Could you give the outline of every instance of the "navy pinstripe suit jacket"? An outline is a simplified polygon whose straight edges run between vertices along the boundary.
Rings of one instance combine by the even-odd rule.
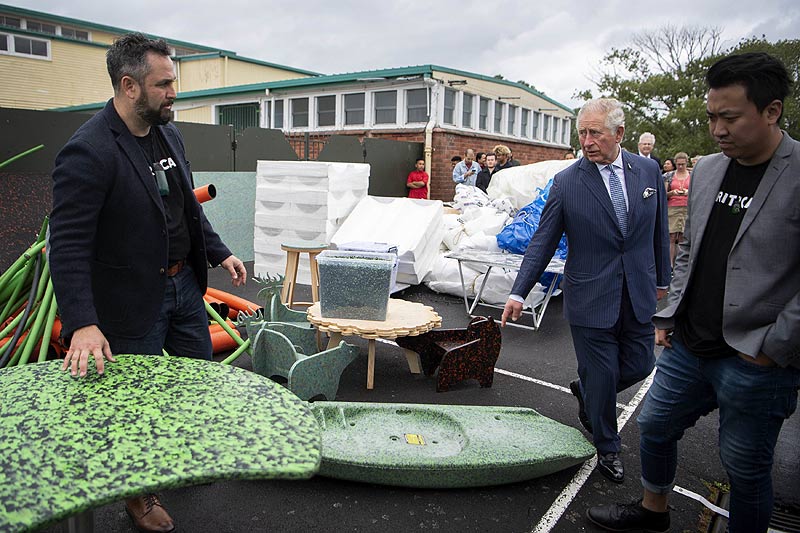
[[[629,207],[627,238],[622,237],[610,197],[596,164],[584,158],[556,175],[540,220],[540,224],[529,245],[511,293],[526,297],[551,259],[563,232],[567,234],[568,250],[563,284],[565,317],[571,325],[595,328],[607,328],[613,326],[619,316],[624,278],[637,320],[641,323],[649,323],[657,304],[656,286],[669,286],[670,267],[666,194],[660,169],[654,161],[624,151],[622,156]]]

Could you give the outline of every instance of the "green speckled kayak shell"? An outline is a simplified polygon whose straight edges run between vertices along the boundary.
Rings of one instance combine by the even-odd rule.
[[[320,462],[320,430],[307,405],[281,386],[252,372],[212,362],[177,357],[118,355],[116,364],[107,362],[104,375],[98,375],[91,364],[88,376],[79,380],[60,370],[60,360],[0,370],[0,532],[33,529],[123,498],[159,490],[225,479],[307,479],[317,472]]]
[[[486,486],[517,482],[543,476],[581,463],[597,452],[578,430],[541,415],[532,409],[511,407],[330,402],[315,402],[311,407],[323,431],[322,465],[319,473],[328,477],[379,484],[425,488],[452,488]]]

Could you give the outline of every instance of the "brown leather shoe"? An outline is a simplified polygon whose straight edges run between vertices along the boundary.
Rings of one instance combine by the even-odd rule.
[[[136,528],[141,532],[168,533],[174,531],[174,524],[171,518],[162,505],[156,494],[148,494],[146,495],[137,497],[126,500],[126,511],[133,521]]]

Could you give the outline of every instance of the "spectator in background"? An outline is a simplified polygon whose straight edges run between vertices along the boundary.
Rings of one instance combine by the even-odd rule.
[[[457,155],[451,158],[451,169],[454,169],[457,164],[462,161],[462,157]]]
[[[476,179],[476,187],[487,193],[488,186],[495,171],[496,167],[496,157],[493,152],[486,155],[486,168],[479,173]]]
[[[691,158],[691,167],[689,168],[692,168],[697,165],[697,162],[704,156],[700,155],[697,155]]]
[[[428,199],[428,188],[429,176],[425,170],[425,162],[423,158],[417,158],[415,165],[415,169],[408,174],[407,181],[407,188],[409,189],[408,198],[424,199]]]
[[[674,172],[676,169],[674,160],[671,158],[667,158],[664,162],[662,168],[663,174],[664,172],[665,178],[667,173]]]
[[[521,164],[519,161],[513,158],[513,152],[509,152],[509,161],[511,162],[511,166],[520,166]]]
[[[638,146],[639,156],[652,159],[658,164],[659,168],[661,167],[661,162],[659,158],[655,157],[652,153],[655,143],[655,137],[651,132],[646,132],[641,134],[639,139]]]
[[[493,150],[497,160],[496,168],[495,172],[513,166],[511,160],[511,150],[507,146],[503,145],[496,145]]]
[[[678,152],[674,158],[676,169],[675,171],[664,174],[667,193],[670,242],[670,257],[673,267],[677,250],[677,246],[682,238],[688,210],[688,198],[691,175],[687,168],[688,156],[685,152]]]
[[[483,152],[478,152],[476,156],[476,162],[480,165],[482,170],[486,170],[486,154]]]
[[[568,150],[564,155],[563,159],[566,160],[570,160],[575,159],[575,156],[572,150]]]
[[[475,160],[475,154],[473,149],[467,149],[463,160],[457,164],[455,166],[453,170],[453,181],[456,183],[461,183],[466,185],[475,186],[476,179],[479,172],[482,170],[480,166]]]

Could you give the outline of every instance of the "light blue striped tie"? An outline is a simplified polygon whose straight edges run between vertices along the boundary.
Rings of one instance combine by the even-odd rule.
[[[607,165],[610,174],[609,177],[609,182],[610,194],[612,202],[618,221],[621,232],[624,238],[627,234],[627,224],[628,220],[627,209],[621,182],[618,176],[615,172],[612,165]]]

